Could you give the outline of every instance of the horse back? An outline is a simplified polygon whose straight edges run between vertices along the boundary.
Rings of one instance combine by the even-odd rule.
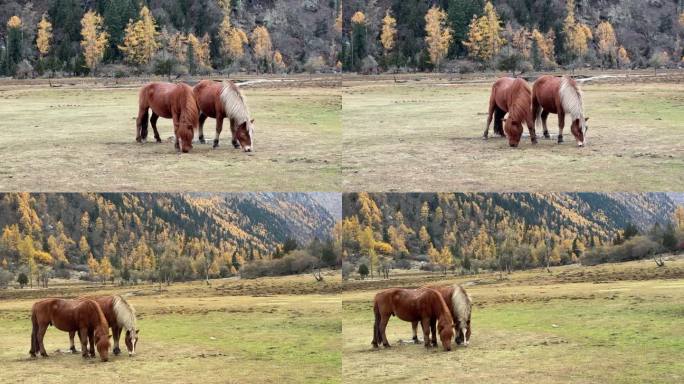
[[[533,86],[532,93],[534,102],[542,106],[543,109],[551,113],[557,114],[558,110],[557,106],[560,106],[560,90],[561,78],[548,75],[544,75],[536,80]]]
[[[220,96],[223,89],[223,84],[218,82],[207,80],[201,80],[193,89],[193,94],[199,107],[200,111],[209,117],[215,118],[219,115],[225,115],[224,109],[221,100]]]

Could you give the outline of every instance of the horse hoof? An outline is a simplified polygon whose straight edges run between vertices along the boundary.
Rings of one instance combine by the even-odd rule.
[[[544,139],[549,139],[551,138],[549,133],[544,133],[543,135]]]
[[[120,348],[115,348],[113,351],[114,355],[118,356],[121,352]]]
[[[559,136],[557,141],[559,145],[560,144],[564,142],[564,141],[562,136]]]
[[[161,138],[157,138],[155,139],[157,143],[162,143],[162,142]]]

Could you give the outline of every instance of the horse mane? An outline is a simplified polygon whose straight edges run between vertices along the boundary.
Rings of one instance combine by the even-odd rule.
[[[115,295],[113,298],[113,310],[117,320],[118,324],[128,330],[132,330],[136,329],[136,318],[134,309],[123,297],[119,295]]]
[[[467,321],[471,316],[472,305],[472,301],[470,297],[464,289],[458,284],[454,284],[453,287],[454,291],[451,298],[453,306],[454,313],[457,317],[462,329],[466,327]]]
[[[199,108],[192,92],[192,88],[185,84],[179,84],[182,90],[180,100],[182,104],[183,108],[183,113],[181,118],[183,122],[187,126],[191,126],[193,129],[199,125]]]
[[[439,319],[440,323],[443,320],[448,320],[447,324],[445,324],[446,326],[453,327],[453,321],[451,313],[448,307],[441,294],[441,293],[434,289],[429,288],[425,288],[429,291],[430,291],[437,296],[438,300],[438,301],[441,305],[442,313]],[[449,325],[448,322],[452,322]]]
[[[583,97],[582,92],[575,80],[567,76],[562,76],[559,92],[562,106],[564,111],[570,114],[573,120],[582,119],[584,114],[583,105]]]
[[[528,128],[534,126],[534,122],[532,116],[531,106],[532,104],[531,91],[526,81],[520,78],[516,78],[508,91],[512,94],[517,96],[512,99],[512,104],[508,106],[509,117],[515,122],[524,123],[528,125]]]
[[[231,81],[224,81],[222,90],[220,96],[227,117],[238,125],[239,125],[250,120],[250,113],[246,103],[246,98],[240,89]]]

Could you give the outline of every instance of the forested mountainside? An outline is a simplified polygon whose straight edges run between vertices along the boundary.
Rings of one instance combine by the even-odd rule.
[[[654,66],[681,61],[684,35],[684,0],[491,0],[352,0],[344,2],[344,38],[355,51],[346,50],[344,54],[344,67],[356,70],[373,61],[385,67],[404,66],[411,68],[430,69],[449,59],[467,58],[485,67],[495,67],[498,54],[510,55],[514,51],[537,69],[550,69],[558,65],[581,65],[586,64],[605,67]],[[432,6],[438,7],[445,13],[433,13],[429,27],[434,32],[431,38],[432,46],[426,42],[426,16]]]
[[[4,63],[2,70],[5,75],[14,75],[17,69],[24,69],[28,66],[37,71],[59,71],[64,74],[84,74],[108,64],[125,64],[139,72],[205,73],[212,69],[223,70],[303,71],[308,64],[310,70],[321,70],[336,66],[337,35],[335,21],[340,11],[339,0],[55,0],[0,0],[0,50]],[[93,35],[89,50],[83,49],[82,21],[88,20],[94,31],[104,32],[105,45],[100,44],[102,34]],[[101,19],[83,17],[91,10]],[[127,73],[126,68],[119,68],[120,73]],[[41,29],[45,38],[41,40]]]
[[[306,246],[314,241],[331,242],[335,219],[327,210],[306,194],[282,193],[258,194],[150,194],[146,193],[100,194],[44,194],[9,193],[0,195],[0,267],[12,270],[25,267],[29,264],[59,266],[104,263],[116,270],[125,269],[152,274],[162,261],[174,265],[174,273],[187,268],[199,276],[197,265],[206,265],[216,275],[223,268],[234,273],[241,267],[254,262],[281,257],[296,248]]]
[[[552,265],[578,262],[585,250],[607,244],[619,244],[626,238],[658,228],[672,228],[675,221],[675,210],[681,217],[678,225],[684,225],[684,209],[678,208],[667,193],[632,194],[628,193],[607,194],[601,193],[554,193],[550,194],[528,193],[469,193],[465,194],[433,193],[408,194],[360,193],[344,195],[343,243],[344,257],[353,262],[360,257],[389,257],[395,261],[406,260],[431,261],[440,264],[440,259],[451,266],[454,258],[460,263],[477,261],[482,266],[499,263],[501,255],[510,255],[518,267],[543,265],[548,254]]]

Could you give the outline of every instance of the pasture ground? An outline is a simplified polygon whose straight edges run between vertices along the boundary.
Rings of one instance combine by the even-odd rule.
[[[173,146],[173,126],[171,120],[160,119],[158,125],[163,144],[154,143],[151,126],[147,144],[135,143],[135,122],[138,106],[137,94],[143,80],[66,79],[52,82],[53,88],[45,81],[0,81],[0,150],[3,164],[0,170],[0,191],[146,191],[164,192],[183,191],[335,191],[341,188],[340,158],[341,154],[341,99],[338,86],[339,78],[331,76],[311,80],[305,77],[252,84],[244,89],[253,118],[256,120],[255,151],[251,156],[232,148],[229,124],[224,123],[220,147],[214,151],[212,145],[215,134],[215,120],[209,118],[205,124],[206,144],[195,143],[190,154],[179,156]]]
[[[339,383],[341,375],[341,310],[339,294],[340,284],[339,274],[329,273],[324,283],[315,283],[312,276],[304,276],[250,280],[214,280],[209,288],[202,282],[174,284],[159,294],[157,285],[127,287],[57,286],[48,290],[4,290],[0,302],[0,383],[75,383],[84,381],[106,383],[204,383],[209,382],[234,383]],[[30,307],[37,297],[93,295],[115,293],[133,293],[127,300],[136,307],[141,334],[136,357],[128,357],[126,352],[104,364],[98,358],[85,360],[81,356],[68,353],[68,335],[51,327],[46,334],[45,343],[50,357],[31,359],[28,354],[30,335]]]
[[[343,186],[345,191],[534,191],[672,191],[680,189],[684,181],[684,74],[680,71],[655,76],[651,73],[631,73],[628,78],[607,78],[584,83],[585,107],[589,120],[588,147],[577,148],[567,122],[564,132],[565,144],[556,144],[558,128],[556,115],[550,115],[548,122],[552,140],[541,139],[538,145],[532,146],[527,131],[518,149],[509,148],[506,138],[482,139],[493,75],[472,75],[464,77],[436,74],[398,75],[396,80],[391,76],[346,76],[343,85],[343,147],[342,162]],[[605,73],[587,73],[586,77]]]
[[[343,295],[343,382],[388,383],[408,382],[450,383],[671,383],[684,381],[684,364],[681,359],[684,341],[684,258],[669,262],[665,268],[657,268],[652,261],[646,261],[588,267],[574,266],[552,268],[551,275],[544,270],[517,272],[499,279],[497,274],[445,278],[424,273],[402,274],[388,281],[354,281],[346,283]],[[453,282],[464,283],[475,304],[472,321],[473,333],[470,346],[444,352],[441,346],[426,351],[424,346],[398,342],[411,340],[411,325],[392,317],[386,332],[392,348],[374,350],[370,344],[372,337],[372,298],[379,289],[391,286],[416,287],[424,285]]]

